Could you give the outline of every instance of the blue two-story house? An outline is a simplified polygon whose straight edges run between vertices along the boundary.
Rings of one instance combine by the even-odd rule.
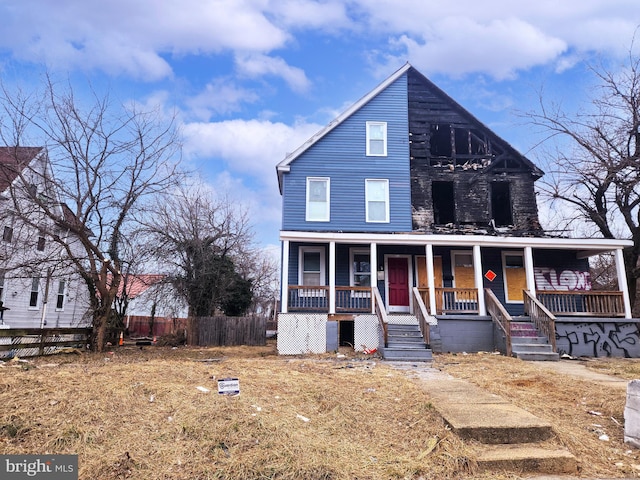
[[[433,351],[488,351],[496,349],[525,358],[546,355],[553,360],[558,354],[640,356],[638,332],[631,314],[622,254],[631,241],[563,238],[546,233],[540,225],[534,185],[543,172],[407,63],[277,165],[279,187],[283,198],[281,299],[278,320],[278,350],[283,354],[333,351],[346,344],[358,351],[378,351],[388,358],[426,358]],[[619,291],[593,292],[588,258],[600,254],[612,254],[617,266]]]

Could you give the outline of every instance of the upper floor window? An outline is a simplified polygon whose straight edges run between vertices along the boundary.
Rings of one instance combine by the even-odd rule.
[[[366,222],[374,222],[389,223],[389,181],[386,179],[366,179],[365,182],[366,208]]]
[[[37,247],[37,251],[42,252],[45,250],[45,245],[46,241],[44,235],[43,237],[42,235],[38,237],[37,244],[36,249]]]
[[[387,156],[387,122],[366,122],[366,156]]]
[[[306,205],[306,221],[330,221],[330,183],[329,178],[323,177],[307,177]]]
[[[2,241],[10,243],[12,240],[13,232],[13,228],[8,226],[4,226]]]

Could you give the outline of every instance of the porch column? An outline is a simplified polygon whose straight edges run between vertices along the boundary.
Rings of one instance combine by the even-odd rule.
[[[429,309],[429,313],[433,316],[437,315],[436,306],[435,277],[433,257],[433,245],[428,243],[425,247],[425,252],[427,275],[427,283],[429,294],[429,303],[428,307]]]
[[[280,311],[283,313],[287,313],[288,309],[288,281],[289,259],[289,252],[290,246],[288,240],[284,240],[282,243],[282,254],[281,269],[281,300]]]
[[[377,243],[370,243],[370,278],[371,288],[377,287]],[[371,295],[371,304],[372,314],[375,314],[375,299],[372,290]]]
[[[617,273],[618,285],[619,289],[622,291],[625,311],[625,318],[632,318],[631,308],[628,288],[624,260],[623,253],[622,249],[616,249],[615,252],[616,269]]]
[[[479,315],[484,316],[487,314],[486,309],[484,295],[482,267],[481,250],[479,245],[473,245],[473,258],[474,270],[475,282],[478,292],[478,307]]]
[[[329,244],[329,314],[336,314],[336,288],[335,290],[336,282],[336,246],[335,241],[330,241]]]
[[[533,261],[532,247],[528,246],[524,248],[524,264],[526,281],[526,285],[527,289],[534,298],[536,298],[536,294],[535,279]]]

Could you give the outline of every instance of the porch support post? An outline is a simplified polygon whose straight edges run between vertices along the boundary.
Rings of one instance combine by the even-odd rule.
[[[435,277],[433,257],[433,245],[428,243],[425,247],[425,252],[427,275],[427,283],[429,294],[429,303],[428,307],[431,315],[434,316],[437,314],[436,307]]]
[[[618,285],[618,288],[622,291],[625,311],[625,318],[632,319],[630,300],[626,276],[624,258],[622,249],[615,249],[615,256]]]
[[[329,314],[335,314],[336,312],[336,246],[335,241],[330,241],[329,244]]]
[[[372,289],[377,286],[377,243],[370,243],[370,273],[371,277],[370,281]],[[372,290],[371,295],[371,304],[372,314],[375,314],[375,299]]]
[[[281,266],[282,264],[281,279],[281,301],[280,310],[283,314],[288,312],[288,281],[289,259],[289,253],[290,245],[288,240],[284,240],[282,243],[282,259]]]
[[[484,296],[483,282],[481,252],[480,245],[473,245],[473,260],[474,268],[475,282],[478,292],[478,307],[479,315],[484,316],[487,314]]]
[[[536,297],[535,279],[533,261],[532,247],[526,246],[524,249],[524,265],[525,269],[526,285],[527,289],[534,299]]]

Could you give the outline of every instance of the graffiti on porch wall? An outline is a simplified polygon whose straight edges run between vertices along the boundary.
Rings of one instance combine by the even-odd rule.
[[[563,270],[558,273],[555,268],[539,267],[535,267],[534,272],[535,282],[537,290],[555,291],[579,291],[592,290],[591,281],[589,272],[574,270]]]
[[[586,323],[556,324],[556,341],[558,353],[570,355],[574,357],[586,356],[591,357],[615,357],[634,358],[640,356],[639,332],[636,323]]]

